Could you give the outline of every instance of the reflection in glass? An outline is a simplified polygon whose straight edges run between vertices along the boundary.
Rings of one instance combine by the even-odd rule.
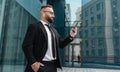
[[[98,66],[94,64],[104,64],[100,66],[100,68],[104,68],[102,66],[106,66],[106,67],[107,68],[111,67],[109,65],[109,64],[116,65],[112,67],[115,68],[117,68],[117,65],[119,65],[120,61],[119,57],[118,59],[120,49],[118,47],[120,44],[120,38],[119,40],[120,33],[119,35],[120,27],[120,17],[117,17],[120,15],[120,11],[118,7],[119,6],[118,3],[120,3],[120,0],[82,0],[82,13],[81,11],[82,19],[82,25],[80,29],[79,28],[81,36],[84,36],[80,39],[82,39],[82,47],[83,67],[91,67],[92,64],[93,67],[97,67]],[[89,63],[91,64],[87,64],[88,63]],[[107,67],[106,65],[108,65]],[[120,69],[120,66],[119,67]]]
[[[75,1],[71,0],[66,0],[65,9],[65,26],[69,28],[70,28],[76,25],[77,23],[78,25],[76,26],[81,26],[81,24],[82,24],[80,19],[83,17],[80,15],[81,9],[81,2],[83,1],[79,0],[73,0]],[[81,54],[80,51],[81,53],[81,49],[80,45],[81,39],[80,40],[79,35],[77,35],[73,42],[67,47],[65,49],[65,66],[67,66],[80,67],[81,61]],[[79,30],[78,33],[80,33]]]
[[[17,1],[19,0],[0,0],[0,72],[23,72],[24,70],[24,66],[26,63],[26,61],[23,54],[22,47],[21,47],[23,39],[27,29],[28,25],[31,23],[38,21],[33,15],[24,8],[24,6],[21,6]],[[28,3],[32,1],[28,0],[30,1],[26,3],[24,4],[26,5],[30,4],[31,3]],[[33,9],[37,11],[35,8]],[[32,6],[32,5],[33,4],[29,5]]]

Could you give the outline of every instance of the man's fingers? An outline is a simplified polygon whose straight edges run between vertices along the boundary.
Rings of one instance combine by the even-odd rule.
[[[75,28],[72,28],[72,31],[75,33],[77,31],[77,27],[73,27]]]
[[[40,66],[44,66],[45,65],[39,62],[40,64]]]

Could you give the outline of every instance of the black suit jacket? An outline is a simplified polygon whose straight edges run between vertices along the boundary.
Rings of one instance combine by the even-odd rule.
[[[37,61],[39,62],[42,61],[42,60],[44,57],[46,53],[48,46],[48,40],[47,33],[42,23],[41,22],[37,22],[39,23],[30,24],[27,31],[22,45],[23,51],[25,55],[28,62],[26,69],[26,72],[29,72],[31,69],[31,65]],[[56,30],[52,27],[55,33],[56,37],[57,46],[56,48],[57,52],[57,56],[56,65],[57,67],[61,68],[61,65],[59,55],[59,49],[58,49],[59,47],[62,48],[66,46],[66,45],[72,41],[69,36],[64,40],[61,40],[59,36],[59,35]]]

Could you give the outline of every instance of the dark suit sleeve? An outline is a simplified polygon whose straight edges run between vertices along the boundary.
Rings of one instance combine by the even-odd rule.
[[[63,48],[71,42],[73,41],[73,38],[70,36],[67,37],[67,38],[63,40],[61,39],[59,39],[59,44],[60,48]]]
[[[27,59],[29,65],[30,63],[30,65],[32,64],[37,61],[36,60],[34,57],[33,52],[33,44],[35,35],[36,29],[34,24],[30,24],[26,33],[22,46],[23,51]]]

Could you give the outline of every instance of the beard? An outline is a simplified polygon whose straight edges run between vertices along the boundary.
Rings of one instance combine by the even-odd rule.
[[[49,23],[53,23],[54,21],[54,19],[53,19],[48,16],[46,16],[46,19]]]

